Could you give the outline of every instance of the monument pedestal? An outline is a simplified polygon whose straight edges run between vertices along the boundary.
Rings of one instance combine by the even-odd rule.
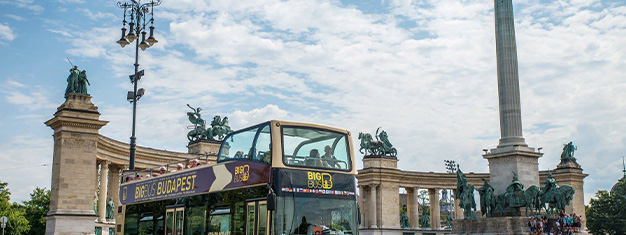
[[[108,122],[99,120],[100,114],[88,95],[72,94],[66,96],[66,100],[57,110],[52,119],[44,123],[54,130],[54,146],[50,202],[50,210],[46,218],[46,234],[94,234],[96,215],[94,211],[94,194],[96,187],[93,180],[96,176],[96,156],[99,131]]]
[[[538,158],[544,154],[534,150],[534,148],[522,146],[507,146],[505,147],[499,147],[491,150],[482,156],[489,161],[490,184],[494,187],[494,194],[497,195],[505,193],[507,188],[512,182],[514,171],[518,176],[519,182],[523,184],[526,189],[532,185],[540,186],[539,182]]]
[[[219,151],[221,143],[221,141],[209,140],[201,140],[201,141],[189,143],[187,147],[188,147],[188,153],[192,154],[213,155],[217,155]]]
[[[483,218],[475,220],[456,220],[452,221],[452,230],[451,234],[482,234],[489,235],[522,234],[529,234],[530,230],[528,226],[529,217],[497,217],[493,218]]]

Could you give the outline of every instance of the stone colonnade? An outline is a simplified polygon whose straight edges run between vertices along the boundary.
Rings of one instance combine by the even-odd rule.
[[[359,191],[359,203],[362,221],[360,228],[364,234],[379,233],[396,233],[392,231],[401,230],[399,210],[399,188],[405,188],[407,193],[407,212],[410,230],[421,229],[420,222],[420,216],[425,212],[419,211],[418,196],[418,190],[428,190],[430,205],[429,211],[432,230],[439,230],[443,224],[440,218],[441,213],[439,203],[439,196],[442,190],[452,190],[453,195],[456,195],[456,174],[450,173],[403,171],[397,168],[397,159],[385,157],[364,157],[363,162],[363,169],[359,170],[357,176]],[[583,180],[587,175],[582,172],[582,168],[574,162],[561,163],[551,171],[558,185],[570,185],[576,190],[572,202],[566,208],[566,213],[571,214],[575,213],[582,216],[583,227],[586,222],[584,207]],[[474,185],[476,190],[483,185],[482,179],[490,180],[490,173],[465,173],[468,182]],[[458,200],[454,200],[454,220],[463,219],[463,212],[460,207]],[[536,186],[542,187],[549,171],[539,171],[540,185]],[[525,185],[526,189],[531,185]],[[478,210],[481,205],[477,204]]]
[[[97,107],[91,102],[91,96],[72,94],[66,96],[66,101],[58,108],[53,118],[44,123],[53,130],[54,145],[51,190],[50,210],[46,218],[46,234],[94,234],[95,228],[101,228],[103,235],[109,234],[109,230],[114,228],[114,220],[106,220],[106,206],[109,199],[113,200],[115,206],[113,213],[115,219],[120,205],[119,200],[120,171],[128,167],[129,146],[127,143],[111,139],[99,134],[99,130],[109,122],[99,120],[100,114]],[[137,146],[135,165],[137,169],[145,169],[200,156],[207,156],[209,165],[215,163],[219,142],[201,142],[188,145],[188,153],[177,152]],[[98,214],[94,213],[96,201],[98,202]]]
[[[456,194],[456,174],[450,173],[418,172],[401,171],[397,167],[397,159],[386,157],[365,157],[363,161],[364,169],[358,171],[357,176],[360,194],[359,203],[362,216],[362,222],[360,228],[365,232],[373,230],[384,230],[384,233],[389,233],[388,229],[401,229],[399,210],[399,189],[404,188],[407,193],[407,216],[409,220],[409,226],[411,230],[422,229],[420,225],[420,218],[425,212],[419,210],[419,190],[428,190],[430,205],[428,213],[430,217],[430,229],[439,230],[443,225],[440,217],[441,213],[439,203],[441,190],[453,190],[453,194]],[[471,172],[466,175],[469,182],[479,186],[482,182],[480,178],[490,179],[488,173],[476,174]],[[460,211],[458,203],[455,199],[455,219],[462,218],[462,213],[457,213]]]

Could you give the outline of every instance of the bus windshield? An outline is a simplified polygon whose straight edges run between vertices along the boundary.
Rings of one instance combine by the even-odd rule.
[[[332,131],[306,127],[296,127],[282,126],[283,153],[283,158],[284,164],[289,166],[328,169],[347,171],[351,171],[351,164],[349,154],[347,134]]]
[[[275,226],[276,234],[282,235],[301,234],[356,234],[358,229],[356,202],[354,199],[349,199],[310,197],[292,197],[287,196],[277,198],[277,207],[275,219]]]

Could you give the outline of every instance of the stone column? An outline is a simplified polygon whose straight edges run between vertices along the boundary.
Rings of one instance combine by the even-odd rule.
[[[453,189],[454,201],[454,218],[455,220],[459,219],[463,219],[463,212],[462,212],[460,207],[460,203],[459,199],[456,198],[457,193],[456,189]]]
[[[377,189],[377,184],[373,184],[369,186],[370,190],[369,189],[370,194],[368,199],[369,203],[368,214],[369,212],[369,220],[368,222],[369,228],[378,228],[377,221],[377,202],[376,204],[377,197],[376,193]]]
[[[46,234],[93,234],[96,216],[93,210],[94,186],[96,176],[96,154],[100,128],[108,123],[99,119],[100,114],[97,107],[92,103],[91,96],[70,94],[66,96],[66,101],[58,108],[53,118],[44,123],[53,130],[54,147],[51,183],[50,209],[46,217]]]
[[[103,161],[101,165],[100,178],[100,188],[98,204],[98,212],[99,216],[98,221],[101,222],[106,222],[106,204],[108,184],[108,163],[107,161]]]
[[[419,199],[418,201],[419,189],[417,188],[411,188],[409,192],[408,196],[410,200],[410,203],[408,207],[409,212],[410,224],[411,228],[414,229],[418,229],[419,227]]]
[[[110,164],[109,169],[110,167],[109,172],[108,193],[108,197],[112,199],[114,204],[113,213],[114,218],[116,218],[117,214],[117,207],[121,205],[119,201],[119,194],[120,176],[119,171],[120,173],[120,166],[118,165]],[[108,203],[108,198],[107,200]]]
[[[517,55],[514,24],[513,13],[512,0],[495,0],[495,28],[497,60],[497,73],[499,97],[499,108],[501,137],[499,147],[519,145],[517,146],[527,146],[523,137],[522,130],[519,80]]]
[[[430,209],[430,216],[431,228],[434,229],[438,229],[441,227],[440,218],[440,214],[439,193],[440,189],[428,189],[429,193]]]
[[[359,223],[359,228],[366,228],[366,226],[365,209],[363,204],[365,195],[364,186],[360,185],[358,186],[359,194],[358,201],[357,201],[359,208],[360,212],[359,210],[361,221],[360,225]]]

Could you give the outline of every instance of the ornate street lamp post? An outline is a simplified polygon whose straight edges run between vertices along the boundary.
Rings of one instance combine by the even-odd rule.
[[[134,170],[136,143],[135,129],[136,117],[136,110],[137,100],[142,96],[144,91],[142,87],[138,93],[137,84],[143,75],[143,71],[138,71],[139,65],[138,60],[140,47],[144,51],[151,46],[158,42],[154,37],[154,28],[153,24],[154,20],[153,15],[153,7],[161,5],[161,0],[152,0],[146,3],[141,3],[141,0],[133,0],[130,2],[118,2],[117,6],[124,10],[124,17],[121,37],[117,42],[122,48],[136,40],[135,57],[135,61],[134,65],[135,71],[134,75],[129,76],[134,86],[133,93],[129,92],[127,98],[133,105],[132,128],[132,135],[130,138],[130,154],[129,169]],[[150,32],[149,36],[146,40],[146,25],[150,24],[149,28]],[[126,17],[130,17],[130,22],[127,22]],[[126,34],[127,29],[126,26],[128,23],[128,34]],[[141,33],[141,42],[139,42],[139,36]],[[146,20],[146,16],[150,16],[150,19]]]

